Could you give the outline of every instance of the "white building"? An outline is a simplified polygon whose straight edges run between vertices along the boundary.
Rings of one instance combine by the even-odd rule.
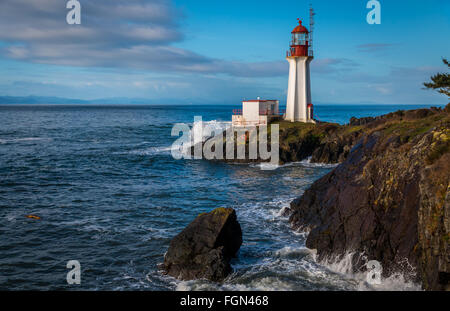
[[[268,125],[271,121],[280,117],[279,108],[279,100],[263,100],[259,99],[253,100],[246,100],[242,102],[242,109],[237,109],[233,111],[232,122],[232,126],[251,126]]]

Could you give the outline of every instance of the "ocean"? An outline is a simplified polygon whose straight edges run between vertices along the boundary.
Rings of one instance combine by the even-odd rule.
[[[229,164],[195,160],[176,160],[171,156],[170,147],[177,137],[171,137],[171,129],[176,122],[192,125],[195,116],[202,116],[204,122],[222,128],[229,126],[234,106],[182,106],[0,105],[0,290],[341,290],[420,289],[419,285],[406,283],[400,274],[385,280],[375,287],[366,283],[364,275],[351,273],[349,256],[335,262],[317,262],[314,252],[305,248],[305,234],[292,231],[281,211],[316,180],[330,171],[334,166],[313,164],[306,161],[287,164],[275,170],[263,170],[256,164]],[[243,231],[243,243],[238,257],[232,261],[234,272],[221,284],[201,280],[182,282],[161,274],[157,268],[168,248],[170,240],[200,213],[209,211],[218,207],[231,207],[235,209]],[[320,120],[346,124],[350,117],[374,116],[401,109],[412,109],[418,106],[390,106],[318,105],[314,110]],[[81,285],[68,285],[66,263],[77,259],[81,265]],[[41,219],[26,218],[34,214]]]

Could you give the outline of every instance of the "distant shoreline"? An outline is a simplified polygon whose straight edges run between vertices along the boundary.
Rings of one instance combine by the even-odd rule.
[[[138,98],[116,98],[82,99],[77,99],[57,97],[37,96],[0,96],[0,106],[8,106],[15,105],[30,106],[34,105],[39,106],[109,106],[189,106],[228,107],[238,106],[241,104],[241,100],[237,100],[231,103],[209,103],[192,100],[186,100],[184,103],[174,99],[162,99],[158,100]],[[435,103],[426,105],[422,104],[388,104],[371,102],[363,103],[332,103],[316,102],[314,106],[370,106],[380,106],[419,107],[430,107],[434,106],[439,107],[444,107],[448,104],[444,101],[441,103]],[[285,107],[285,103],[281,103],[279,107]]]

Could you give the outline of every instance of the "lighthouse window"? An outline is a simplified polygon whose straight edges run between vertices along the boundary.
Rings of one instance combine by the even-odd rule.
[[[293,36],[293,45],[304,45],[306,44],[307,36],[305,33],[295,33]]]

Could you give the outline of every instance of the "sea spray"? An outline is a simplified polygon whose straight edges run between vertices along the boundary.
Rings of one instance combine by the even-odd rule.
[[[347,252],[340,256],[333,256],[319,260],[316,254],[313,258],[320,264],[324,266],[331,271],[351,280],[355,281],[357,291],[358,290],[377,290],[400,291],[416,291],[421,290],[420,284],[409,281],[412,278],[411,271],[395,272],[387,277],[381,277],[381,284],[375,284],[367,281],[368,270],[360,268],[358,269],[355,267],[363,267],[366,265],[360,263],[367,263],[369,260],[365,254],[354,252]]]

